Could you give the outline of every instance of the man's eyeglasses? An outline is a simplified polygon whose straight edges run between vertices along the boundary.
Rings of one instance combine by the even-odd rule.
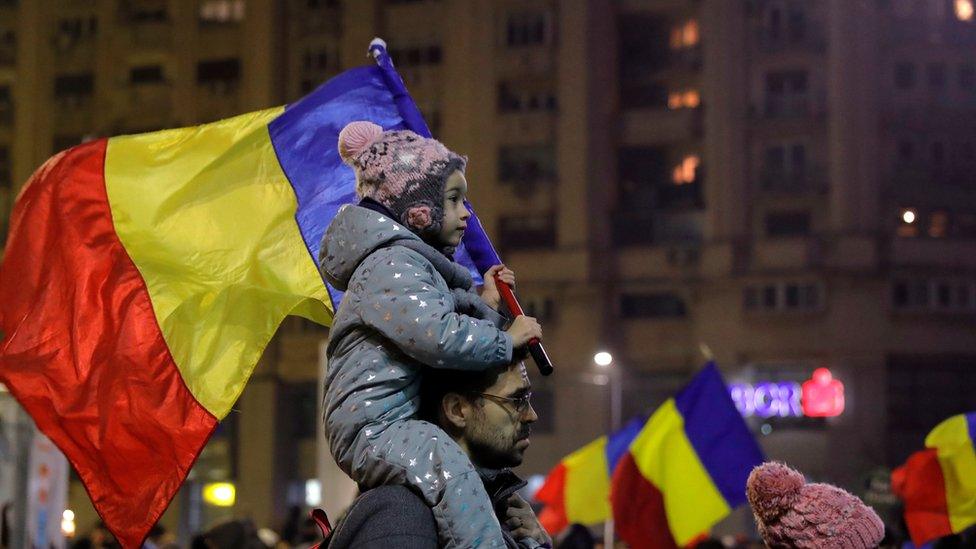
[[[519,397],[504,397],[496,395],[484,393],[472,393],[472,394],[491,399],[502,405],[502,403],[512,403],[517,414],[521,415],[525,413],[530,409],[531,405],[532,392],[528,391]]]

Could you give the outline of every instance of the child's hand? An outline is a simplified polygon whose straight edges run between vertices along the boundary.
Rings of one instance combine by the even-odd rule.
[[[515,280],[515,272],[503,265],[494,265],[484,275],[484,284],[480,296],[485,303],[493,309],[497,309],[500,303],[500,295],[495,280],[496,273],[502,281],[514,288]]]
[[[512,337],[513,343],[513,347],[520,347],[526,344],[532,339],[537,338],[541,340],[542,336],[542,328],[536,318],[521,315],[516,317],[506,332]]]

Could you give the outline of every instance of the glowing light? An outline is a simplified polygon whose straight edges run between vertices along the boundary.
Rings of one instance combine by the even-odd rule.
[[[698,90],[687,90],[683,91],[669,92],[668,103],[668,109],[675,110],[685,108],[697,108],[700,104],[700,96]]]
[[[804,383],[802,387],[803,397],[802,403],[804,416],[812,417],[834,417],[840,415],[845,408],[844,387],[840,381],[834,379],[829,369],[825,368],[819,368],[814,371],[812,378]]]
[[[67,509],[62,513],[61,528],[62,534],[66,537],[72,537],[76,534],[75,514],[72,510]]]
[[[693,183],[696,179],[697,175],[697,170],[700,164],[700,157],[697,155],[688,155],[683,159],[679,165],[674,168],[673,173],[673,182],[677,185],[681,185]]]
[[[225,482],[218,482],[204,485],[203,490],[203,498],[205,502],[211,505],[219,507],[229,507],[234,505],[236,497],[236,489],[234,484]]]
[[[972,21],[974,14],[974,5],[972,0],[955,0],[954,5],[956,17],[961,21]]]
[[[700,37],[698,22],[695,20],[690,20],[681,25],[671,29],[670,44],[672,49],[677,50],[690,47],[695,46],[699,43]]]
[[[604,351],[600,351],[594,355],[593,359],[595,364],[602,367],[606,367],[612,364],[613,360],[612,355],[608,352]]]
[[[305,487],[305,502],[307,506],[314,507],[321,505],[321,484],[319,480],[316,479],[306,480]]]
[[[911,224],[915,222],[917,218],[916,212],[912,209],[904,209],[902,212],[902,218],[903,222],[907,224]]]

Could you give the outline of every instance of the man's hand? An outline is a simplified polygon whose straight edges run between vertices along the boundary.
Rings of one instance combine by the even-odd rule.
[[[531,538],[537,541],[541,546],[548,547],[552,547],[552,540],[546,532],[541,526],[536,516],[527,502],[518,495],[514,494],[508,499],[507,518],[505,523],[515,539]]]
[[[487,305],[493,309],[498,309],[500,302],[500,295],[495,280],[496,273],[503,282],[514,288],[515,280],[515,272],[502,265],[494,265],[484,275],[484,284],[482,288],[480,296]]]

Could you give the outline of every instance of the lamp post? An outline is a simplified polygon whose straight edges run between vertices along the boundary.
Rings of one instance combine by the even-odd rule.
[[[596,366],[607,371],[609,384],[610,424],[611,433],[619,429],[621,420],[622,391],[619,368],[613,368],[613,356],[607,351],[599,351],[594,355],[593,360]],[[611,516],[604,522],[604,548],[612,548],[614,543],[614,523],[611,510]]]

